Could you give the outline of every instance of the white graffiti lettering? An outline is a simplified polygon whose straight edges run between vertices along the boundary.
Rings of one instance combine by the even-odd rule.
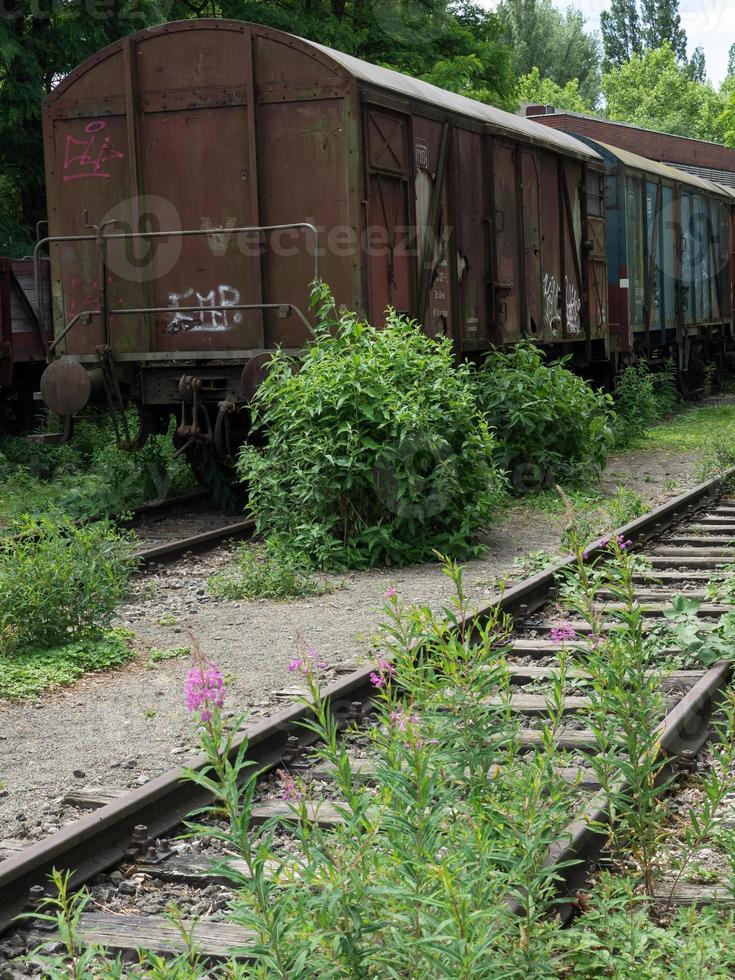
[[[206,293],[197,292],[191,287],[181,293],[169,293],[169,303],[174,310],[184,307],[178,312],[173,312],[166,328],[166,334],[175,334],[192,331],[225,331],[233,324],[239,324],[242,318],[240,311],[229,312],[227,308],[240,304],[240,292],[234,287],[225,284],[221,284]],[[195,312],[186,309],[186,307],[212,307]],[[214,307],[226,307],[218,310]]]
[[[562,300],[560,285],[556,277],[547,273],[544,277],[543,284],[543,318],[545,326],[554,336],[558,335],[562,320],[560,313],[560,304]],[[565,277],[564,301],[566,316],[566,326],[568,333],[577,334],[581,333],[581,301],[577,287]]]
[[[567,329],[569,333],[579,334],[581,329],[580,313],[581,311],[581,302],[578,291],[577,286],[565,277],[566,312],[567,320]]]
[[[558,312],[559,306],[559,285],[557,279],[547,273],[544,275],[543,286],[543,317],[545,326],[550,330],[553,335],[558,334],[558,329],[561,323],[561,318]]]

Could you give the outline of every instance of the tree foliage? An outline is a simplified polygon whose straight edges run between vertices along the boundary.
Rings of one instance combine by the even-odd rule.
[[[687,62],[687,35],[681,24],[679,9],[679,0],[641,0],[639,6],[638,0],[612,0],[610,10],[602,12],[600,18],[605,59],[604,66],[606,71],[620,67],[647,50],[655,50],[667,44],[672,48],[678,62],[684,66]],[[695,55],[693,76],[701,81],[705,80],[703,72],[703,52],[699,48]]]
[[[666,44],[670,45],[679,63],[684,65],[687,60],[687,38],[686,33],[682,27],[679,11],[679,0],[641,0],[641,17],[644,44],[650,50],[656,49]]]
[[[510,54],[503,45],[499,17],[465,0],[426,0],[418,5],[395,0],[225,0],[218,2],[181,0],[85,0],[73,3],[57,0],[42,4],[35,0],[11,0],[3,6],[0,32],[0,252],[22,256],[32,246],[35,223],[45,218],[44,172],[41,127],[41,103],[59,80],[86,58],[118,38],[161,22],[199,17],[223,17],[252,21],[294,33],[502,107],[515,109],[515,82],[510,65]]]
[[[687,67],[680,64],[672,47],[667,43],[660,48],[634,55],[629,62],[605,74],[602,82],[609,118],[632,123],[644,127],[699,139],[716,141],[724,139],[723,114],[726,104],[710,84],[700,82],[692,78]]]
[[[604,65],[607,70],[618,67],[626,63],[636,54],[641,54],[643,47],[640,19],[637,6],[637,0],[612,0],[610,10],[601,11],[600,19],[605,59]]]
[[[696,82],[706,83],[707,79],[706,58],[704,50],[700,45],[694,51],[687,67],[690,77]]]
[[[537,67],[541,78],[547,78],[562,89],[577,78],[581,96],[588,105],[596,106],[600,93],[600,46],[598,36],[585,32],[585,21],[581,12],[571,6],[565,14],[558,10],[550,0],[502,0],[497,9],[503,28],[505,41],[512,51],[513,72],[520,78],[528,75]]]
[[[543,105],[552,105],[556,108],[585,113],[590,112],[595,108],[583,96],[580,91],[579,81],[575,78],[562,87],[550,79],[542,77],[538,68],[534,67],[528,74],[521,77],[518,84],[518,96],[521,103],[527,103]]]

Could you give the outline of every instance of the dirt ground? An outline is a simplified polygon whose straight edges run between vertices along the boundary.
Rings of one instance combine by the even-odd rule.
[[[0,838],[45,837],[71,816],[60,803],[65,791],[87,785],[126,787],[141,784],[184,759],[194,745],[194,726],[183,705],[182,684],[189,663],[186,656],[146,665],[147,649],[186,646],[188,627],[194,631],[207,658],[217,662],[228,681],[227,707],[235,713],[265,714],[273,710],[275,693],[294,684],[286,668],[299,646],[308,641],[318,649],[323,660],[335,665],[365,658],[380,617],[385,589],[396,586],[404,600],[440,608],[449,598],[449,583],[435,564],[346,575],[343,588],[326,596],[288,602],[215,600],[206,593],[207,577],[230,562],[229,551],[224,547],[202,556],[186,558],[138,581],[129,602],[121,609],[120,622],[134,630],[141,657],[126,669],[111,674],[89,676],[70,688],[53,692],[38,701],[0,705]],[[465,576],[470,602],[480,605],[491,596],[495,578],[513,571],[514,559],[534,550],[557,550],[563,519],[516,507],[489,533],[487,555],[466,565]],[[694,485],[694,456],[640,451],[611,459],[602,479],[608,492],[623,484],[653,505]]]

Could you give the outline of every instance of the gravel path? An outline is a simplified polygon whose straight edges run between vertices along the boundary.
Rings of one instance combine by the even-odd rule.
[[[60,801],[69,788],[95,784],[124,787],[140,784],[175,764],[193,747],[193,726],[182,705],[182,680],[189,663],[185,656],[156,663],[146,662],[150,646],[165,649],[187,645],[187,627],[194,631],[207,657],[216,661],[228,678],[228,707],[261,715],[273,711],[274,692],[294,684],[286,668],[301,643],[315,644],[323,659],[334,665],[365,657],[371,636],[380,620],[383,591],[395,585],[405,600],[440,607],[449,599],[449,584],[435,564],[346,575],[343,589],[326,596],[283,603],[264,601],[238,602],[215,600],[206,595],[206,578],[229,562],[229,551],[223,547],[205,555],[186,559],[139,580],[130,601],[121,611],[121,622],[134,630],[141,657],[124,671],[87,677],[69,689],[52,692],[36,703],[0,704],[0,838],[45,836],[71,817]],[[516,508],[488,535],[488,557],[467,563],[465,575],[470,602],[479,605],[492,594],[495,577],[512,572],[514,559],[536,549],[557,550],[563,519]],[[635,453],[611,459],[603,479],[607,490],[623,484],[654,504],[695,484],[693,455]]]

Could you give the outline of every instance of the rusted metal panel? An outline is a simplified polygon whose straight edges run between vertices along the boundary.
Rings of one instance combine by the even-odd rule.
[[[361,60],[355,57],[325,46],[309,42],[316,49],[324,53],[341,65],[354,77],[364,83],[398,95],[403,101],[407,98],[456,116],[463,116],[491,125],[495,131],[508,137],[548,148],[584,160],[599,160],[597,153],[564,132],[557,131],[495,107],[437,87],[421,80]]]
[[[527,331],[533,337],[537,336],[542,319],[543,276],[541,266],[541,243],[540,198],[541,192],[539,152],[534,149],[523,149],[521,153],[521,219],[523,223],[523,260],[525,285],[524,324]]]
[[[429,336],[441,335],[454,337],[459,345],[466,335],[455,322],[456,302],[454,292],[457,287],[451,266],[462,260],[457,247],[462,232],[456,230],[450,212],[450,197],[453,173],[461,173],[461,161],[451,159],[455,146],[450,119],[438,120],[415,114],[412,119],[413,152],[412,157],[412,190],[415,233],[410,232],[408,238],[416,258],[417,280],[416,315]]]
[[[371,321],[381,326],[388,306],[410,315],[412,309],[414,260],[412,250],[409,205],[409,160],[408,117],[398,113],[390,113],[366,103],[364,109],[365,154],[367,167],[368,197],[367,233],[365,242],[368,264]]]
[[[485,138],[482,134],[456,128],[454,132],[454,149],[452,179],[455,197],[456,256],[460,302],[461,344],[466,351],[472,350],[474,344],[481,348],[489,346],[491,339],[488,317],[489,310],[488,293],[485,277],[487,238],[487,219],[491,211],[486,176],[483,167],[483,142]]]
[[[342,134],[347,125],[344,100],[339,99],[263,104],[258,109],[259,131],[258,138],[261,214],[261,221],[267,225],[306,219],[316,225],[320,232],[320,274],[331,286],[338,304],[354,306],[351,269],[359,239],[359,230],[352,219],[348,170],[356,159],[349,155]],[[286,231],[270,239],[270,246],[263,251],[263,295],[267,300],[278,296],[306,309],[308,305],[308,286],[314,274],[313,243],[300,232]],[[281,344],[295,348],[304,342],[303,332],[294,318],[282,320],[266,315],[265,346]]]
[[[518,337],[521,330],[519,293],[523,286],[521,282],[519,253],[521,245],[519,224],[518,189],[516,170],[516,148],[513,144],[497,141],[494,145],[493,170],[495,212],[493,218],[495,233],[495,295],[496,299],[494,315],[503,343],[513,343]]]
[[[583,302],[585,287],[582,269],[582,215],[580,195],[581,175],[580,165],[575,161],[559,157],[560,163],[559,172],[562,250],[561,281],[563,278],[562,312],[562,321],[565,340],[580,341],[584,339],[587,331],[586,313]]]
[[[104,313],[75,323],[58,350],[91,358],[108,331],[113,356],[169,359],[179,355],[234,354],[246,360],[258,349],[302,347],[310,333],[288,303],[305,311],[314,265],[311,242],[304,228],[268,232],[265,237],[228,235],[227,228],[308,222],[320,229],[320,273],[332,287],[337,302],[369,315],[378,326],[387,304],[420,319],[427,333],[453,336],[459,353],[481,350],[492,342],[511,343],[527,333],[546,343],[585,339],[575,323],[589,312],[580,306],[588,269],[582,265],[581,171],[599,158],[596,151],[566,135],[280,32],[251,24],[203,20],[170,24],[144,31],[105,49],[66,78],[48,100],[44,112],[51,236],[95,235],[94,226],[116,219],[104,244],[105,274],[100,276],[99,242],[52,243],[55,336],[83,311]],[[173,232],[168,238],[115,239],[115,233]],[[208,231],[197,238],[175,234],[198,229]]]

